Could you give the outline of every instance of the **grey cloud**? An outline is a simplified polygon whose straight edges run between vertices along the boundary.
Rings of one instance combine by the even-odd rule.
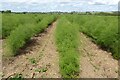
[[[92,5],[107,5],[105,3],[97,2],[96,2]]]

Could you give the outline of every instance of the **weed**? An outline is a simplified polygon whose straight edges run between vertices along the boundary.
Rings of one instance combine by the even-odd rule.
[[[31,64],[37,64],[37,60],[36,62],[35,58],[30,58],[29,60]]]
[[[42,72],[46,72],[48,69],[45,67],[41,68],[39,68],[35,69],[35,72],[40,72],[38,73]]]
[[[22,74],[15,74],[14,76],[9,79],[10,80],[24,80]]]

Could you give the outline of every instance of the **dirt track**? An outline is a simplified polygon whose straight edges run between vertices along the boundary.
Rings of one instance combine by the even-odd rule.
[[[114,59],[113,58],[111,55],[112,54],[101,49],[95,44],[91,41],[92,40],[86,37],[88,36],[85,36],[85,35],[81,33],[80,36],[80,43],[81,41],[80,47],[80,51],[81,55],[80,60],[80,71],[81,69],[80,76],[82,78],[117,78],[118,76],[118,61]]]
[[[58,54],[56,50],[54,38],[54,34],[56,26],[56,22],[55,22],[50,26],[49,26],[44,33],[40,34],[37,36],[32,38],[31,40],[25,49],[26,50],[21,50],[21,55],[18,56],[14,58],[10,59],[3,58],[3,61],[5,60],[7,61],[3,62],[3,75],[4,78],[7,78],[14,75],[19,74],[23,74],[21,75],[25,78],[58,78],[60,77],[59,68],[59,59]]]
[[[0,38],[0,80],[2,76],[2,40]]]

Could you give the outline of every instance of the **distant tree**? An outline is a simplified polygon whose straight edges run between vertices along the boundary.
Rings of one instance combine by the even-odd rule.
[[[74,11],[73,11],[69,14],[74,14],[76,12]]]
[[[3,13],[4,13],[4,11],[0,11]]]
[[[26,14],[28,12],[23,12],[23,14]]]
[[[11,10],[6,10],[5,13],[11,13]]]
[[[86,12],[86,14],[91,15],[91,12]]]
[[[0,11],[3,13],[11,13],[11,10],[7,10],[5,11]]]

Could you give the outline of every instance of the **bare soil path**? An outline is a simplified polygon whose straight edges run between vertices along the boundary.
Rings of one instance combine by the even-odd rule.
[[[19,74],[19,75],[23,74],[21,75],[25,78],[60,78],[61,76],[59,72],[59,60],[58,53],[55,46],[54,34],[56,27],[56,22],[55,22],[50,26],[49,26],[44,33],[40,34],[35,37],[33,37],[28,45],[25,50],[21,51],[22,55],[16,56],[16,57],[11,59],[3,58],[3,77],[6,78]]]
[[[0,80],[2,76],[2,39],[0,39]]]
[[[105,51],[99,48],[96,44],[92,42],[90,38],[86,38],[88,37],[82,33],[80,35],[80,51],[81,55],[80,60],[80,77],[83,78],[117,78],[118,76],[118,61],[114,59],[113,58],[111,55],[111,53]]]

